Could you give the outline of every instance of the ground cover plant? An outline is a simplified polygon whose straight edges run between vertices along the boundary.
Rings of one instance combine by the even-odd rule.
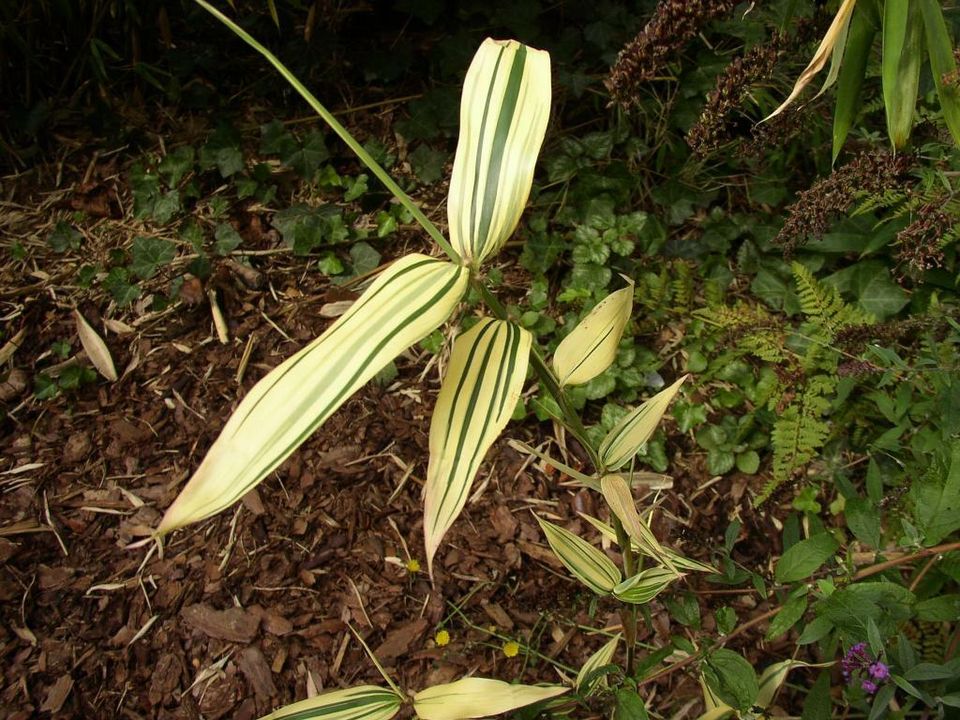
[[[949,717],[957,704],[958,404],[953,9],[932,3],[837,3],[821,9],[786,2],[760,7],[662,2],[582,8],[526,3],[478,7],[402,1],[380,12],[278,1],[219,8],[286,62],[332,130],[308,116],[256,53],[230,37],[197,3],[78,7],[70,17],[91,23],[87,41],[50,4],[4,10],[30,22],[4,31],[29,71],[4,84],[3,273],[0,397],[2,404],[2,709],[8,716],[271,717],[468,717],[510,712],[519,717]],[[509,107],[503,117],[525,118],[531,99],[538,129],[513,150],[477,133],[470,107]],[[518,103],[475,99],[500,77],[491,57],[516,57]],[[462,158],[474,153],[515,166],[480,193]],[[463,221],[489,200],[492,234]],[[67,70],[62,85],[39,73],[44,59]],[[463,411],[463,398],[495,400],[482,415]],[[822,69],[825,91],[805,88]]]

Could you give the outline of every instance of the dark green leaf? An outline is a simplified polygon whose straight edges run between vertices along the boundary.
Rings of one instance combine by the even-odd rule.
[[[915,506],[915,517],[917,525],[924,536],[924,545],[933,546],[960,527],[960,440],[953,440],[950,466],[945,478],[942,482],[934,475],[928,475],[915,481],[911,491]]]
[[[147,279],[153,276],[159,268],[170,263],[176,255],[176,246],[170,241],[160,238],[140,236],[134,239],[132,250],[132,261],[129,269],[140,278]]]
[[[926,42],[932,73],[940,101],[944,119],[956,143],[960,145],[960,96],[955,82],[948,79],[956,75],[957,65],[947,27],[940,4],[938,0],[919,0],[924,21]]]
[[[353,271],[355,275],[362,275],[373,271],[379,266],[382,255],[366,242],[359,242],[350,247],[350,255],[353,267]]]
[[[831,680],[830,671],[821,671],[803,701],[801,720],[830,720],[832,715]]]
[[[54,229],[47,238],[48,245],[56,252],[64,252],[68,250],[78,250],[82,243],[83,237],[81,233],[68,223],[62,220],[58,221]]]
[[[806,611],[808,603],[808,598],[804,595],[795,596],[791,596],[772,620],[766,634],[766,639],[771,640],[775,639],[784,634],[798,622],[803,616]]]
[[[848,526],[860,542],[870,548],[879,548],[881,540],[881,525],[880,512],[867,500],[860,498],[852,498],[846,502],[844,511]]]
[[[933,681],[960,677],[960,659],[956,658],[946,663],[941,664],[927,663],[920,663],[916,665],[904,674],[905,679],[914,682]]]
[[[178,186],[183,177],[193,170],[193,165],[195,156],[195,152],[193,146],[184,145],[167,154],[158,166],[158,171],[164,178],[168,187],[171,188]]]
[[[890,582],[861,582],[837,590],[818,604],[816,609],[818,614],[829,619],[836,626],[852,636],[862,638],[867,635],[867,622],[870,618],[878,625],[882,636],[894,633],[898,623],[912,616],[912,606],[915,600],[913,593],[901,586]]]
[[[215,231],[214,253],[221,256],[225,256],[241,245],[243,239],[234,227],[225,223],[219,223]]]
[[[750,450],[738,454],[736,460],[737,469],[744,474],[753,475],[759,470],[760,458],[756,451]]]
[[[433,184],[442,178],[445,164],[449,154],[436,149],[424,143],[417,146],[408,156],[411,168],[419,181],[424,184]]]
[[[708,686],[721,701],[740,711],[748,711],[753,705],[759,692],[759,683],[755,672],[751,664],[739,654],[726,648],[722,648],[711,653],[702,667],[704,678]]]
[[[918,602],[915,609],[918,620],[928,622],[952,622],[960,620],[960,594],[951,593]]]
[[[614,712],[614,720],[648,720],[648,715],[643,702],[636,691],[630,689],[622,688],[616,691],[616,704]]]
[[[292,152],[281,156],[283,162],[303,178],[307,180],[311,180],[321,164],[330,157],[322,134],[316,131],[312,131],[307,136],[299,148]]]
[[[775,574],[777,581],[785,584],[806,578],[826,562],[835,552],[840,545],[830,533],[822,533],[811,538],[799,542],[787,550],[777,563]]]
[[[887,121],[888,134],[895,149],[899,149],[905,146],[910,136],[918,93],[920,68],[923,60],[922,52],[923,26],[919,3],[908,0],[885,0],[883,18],[882,88]]]
[[[827,617],[818,617],[807,623],[797,640],[797,645],[802,645],[811,644],[820,640],[828,634],[834,629],[834,625]]]
[[[892,699],[895,693],[895,687],[891,684],[887,684],[880,688],[873,700],[870,711],[868,716],[868,720],[878,720],[886,714],[890,700]]]
[[[868,60],[876,32],[876,28],[865,7],[857,6],[854,10],[850,22],[843,58],[843,62],[838,76],[833,127],[833,162],[835,162],[844,144],[850,129],[861,106],[859,99]]]

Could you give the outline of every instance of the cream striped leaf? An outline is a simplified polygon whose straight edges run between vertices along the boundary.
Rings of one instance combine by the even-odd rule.
[[[390,720],[398,711],[403,703],[403,697],[388,689],[370,685],[329,692],[285,706],[260,719],[263,720]]]
[[[650,438],[666,411],[670,403],[687,377],[686,374],[670,386],[657,394],[635,409],[621,420],[608,434],[601,443],[599,450],[600,459],[604,467],[611,470],[616,470],[628,462]]]
[[[643,604],[648,602],[665,589],[681,575],[674,571],[661,567],[655,567],[640,572],[617,585],[611,593],[618,599],[629,604]]]
[[[466,268],[415,253],[393,263],[325,333],[266,375],[242,400],[195,473],[165,515],[157,532],[162,534],[210,516],[231,505],[279,465],[349,397],[397,355],[433,331],[449,317],[463,295],[469,278]]]
[[[456,338],[431,421],[429,442],[430,456],[424,493],[425,503],[424,530],[427,561],[432,576],[432,562],[441,540],[465,505],[473,479],[485,454],[508,422],[519,400],[528,365],[532,336],[529,332],[509,322],[485,318]]]
[[[609,474],[601,478],[601,492],[612,512],[619,519],[630,538],[640,546],[641,552],[653,558],[673,570],[675,569],[671,560],[652,532],[639,516],[631,490],[622,476],[614,474]]]
[[[604,372],[615,361],[620,340],[631,315],[634,289],[631,281],[628,286],[609,295],[596,305],[561,342],[553,356],[553,367],[561,386],[583,384]]]
[[[606,686],[606,682],[604,678],[597,683],[592,683],[590,688],[585,688],[584,685],[594,671],[611,663],[618,644],[622,636],[618,633],[611,640],[606,643],[587,660],[578,672],[574,686],[578,692],[582,692],[586,689],[591,693],[598,685],[602,686]]]
[[[594,592],[602,596],[610,594],[613,589],[622,579],[621,573],[614,563],[602,552],[578,536],[550,522],[537,518],[549,544],[554,553],[573,575]]]
[[[665,555],[678,570],[686,570],[711,573],[719,573],[718,569],[704,563],[688,558],[673,551],[668,548],[661,546]],[[592,525],[605,537],[614,544],[618,542],[614,528],[600,520],[584,513],[577,513]],[[634,550],[643,554],[643,550],[636,541],[631,540],[631,546]]]
[[[533,686],[507,683],[499,680],[469,677],[447,684],[436,685],[414,695],[413,707],[420,720],[461,720],[491,716],[503,713],[563,694],[570,689],[557,685]]]
[[[451,243],[459,255],[470,265],[477,265],[501,247],[515,229],[530,193],[535,163],[544,137],[550,112],[551,94],[550,58],[547,52],[530,48],[515,41],[497,41],[487,38],[477,52],[466,75],[460,108],[460,131],[448,197],[448,218]]]

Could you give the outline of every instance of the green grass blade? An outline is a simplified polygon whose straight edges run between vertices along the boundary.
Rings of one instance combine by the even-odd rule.
[[[895,149],[902,149],[907,143],[911,134],[919,87],[919,74],[922,61],[922,22],[918,4],[909,0],[885,0],[882,33],[883,40],[882,77],[883,96],[889,137]]]
[[[833,128],[832,162],[835,162],[844,144],[859,109],[859,99],[867,64],[877,29],[867,11],[859,6],[854,12],[849,29],[843,63],[838,74],[836,100]]]
[[[239,26],[205,0],[194,0],[202,7],[230,29],[240,38],[263,56],[303,98],[364,164],[387,188],[410,213],[452,261],[459,263],[461,259],[443,235],[393,179],[359,143],[349,132],[277,57]]]
[[[950,77],[956,78],[957,65],[953,52],[953,48],[943,14],[938,0],[918,0],[924,20],[926,40],[931,69],[938,94],[945,122],[955,142],[960,146],[960,95],[955,80],[949,81]]]

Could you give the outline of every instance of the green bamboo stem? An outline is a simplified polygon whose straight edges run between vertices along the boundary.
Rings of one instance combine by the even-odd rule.
[[[459,264],[461,259],[454,249],[438,229],[384,169],[357,141],[350,133],[275,55],[229,18],[205,0],[194,0],[202,7],[230,29],[240,38],[258,52],[271,64],[363,163],[413,216],[416,220],[452,261]]]

